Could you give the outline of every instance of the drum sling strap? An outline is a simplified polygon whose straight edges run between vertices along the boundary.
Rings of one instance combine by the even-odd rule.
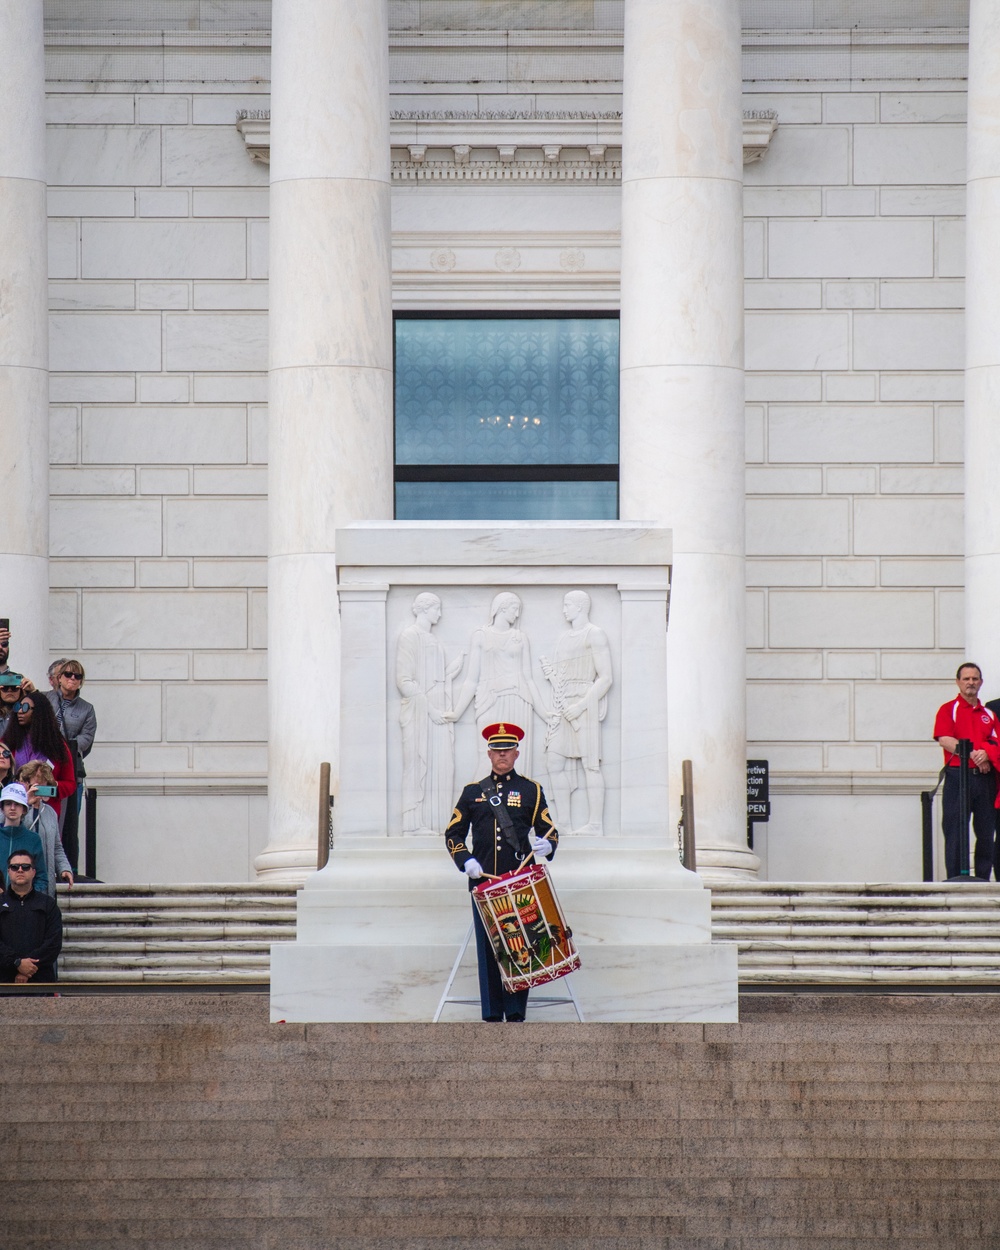
[[[478,783],[485,798],[493,810],[494,816],[508,845],[517,853],[523,856],[527,850],[526,841],[518,833],[507,809],[496,789],[496,785],[490,775]]]

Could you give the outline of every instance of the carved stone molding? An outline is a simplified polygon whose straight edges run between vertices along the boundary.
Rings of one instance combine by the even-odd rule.
[[[618,182],[621,177],[621,113],[594,113],[528,114],[511,111],[469,114],[447,111],[396,111],[391,115],[392,181],[402,183],[425,181],[579,181]],[[766,152],[777,125],[777,114],[769,110],[747,110],[743,116],[743,165],[759,161]],[[270,113],[264,110],[242,110],[237,117],[237,127],[253,160],[270,163]]]

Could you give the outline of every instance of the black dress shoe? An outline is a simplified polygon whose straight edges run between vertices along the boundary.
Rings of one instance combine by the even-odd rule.
[[[522,1014],[513,1014],[506,1017],[506,1022],[524,1022],[526,1017]]]
[[[502,1016],[491,1016],[489,1017],[484,1017],[483,1020],[485,1022],[502,1022],[503,1018]]]

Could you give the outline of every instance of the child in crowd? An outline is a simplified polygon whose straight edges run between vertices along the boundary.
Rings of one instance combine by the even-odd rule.
[[[71,864],[66,854],[59,832],[59,821],[54,810],[38,791],[40,786],[54,786],[54,777],[51,767],[45,761],[33,760],[18,769],[17,779],[25,787],[29,806],[21,826],[38,834],[43,847],[45,864],[48,879],[47,892],[55,898],[57,880],[63,880],[72,886],[74,879]],[[39,886],[36,879],[36,888],[41,889],[46,887]]]
[[[44,849],[38,833],[24,827],[23,820],[29,808],[28,796],[23,785],[16,782],[4,787],[0,794],[0,809],[4,821],[0,827],[0,864],[6,865],[8,858],[16,851],[26,851],[34,856],[37,869],[35,888],[44,893],[48,893],[48,875],[45,863]]]

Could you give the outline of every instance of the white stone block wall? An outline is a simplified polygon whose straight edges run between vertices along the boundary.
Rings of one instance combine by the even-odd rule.
[[[249,159],[235,125],[236,109],[266,103],[269,4],[136,4],[129,13],[99,4],[47,4],[52,439],[51,514],[51,612],[53,653],[80,655],[89,673],[85,692],[98,709],[100,731],[87,770],[99,793],[98,871],[109,880],[244,880],[265,841],[266,631],[267,169]],[[230,34],[255,16],[260,30]],[[165,29],[169,50],[157,53]],[[120,35],[124,20],[136,34]]]
[[[964,131],[964,6],[957,0],[920,4],[920,31],[888,37],[899,4],[816,0],[801,4],[746,2],[745,107],[776,109],[780,123],[765,158],[746,169],[748,640],[750,754],[770,758],[776,791],[772,824],[755,829],[769,877],[918,876],[918,788],[933,776],[938,754],[928,737],[934,708],[947,696],[962,644],[962,439]],[[268,107],[268,4],[136,4],[123,35],[121,5],[47,3],[52,437],[52,648],[82,657],[102,726],[89,771],[102,793],[102,872],[111,879],[244,879],[264,841],[266,595],[265,591],[267,167],[251,160],[235,124],[236,110]],[[396,302],[403,307],[606,307],[615,303],[618,187],[395,187]],[[393,0],[394,108],[602,112],[620,107],[621,0],[553,0],[495,5],[455,0]],[[211,828],[213,848],[192,871],[188,828]],[[513,44],[472,36],[491,25],[511,29]],[[502,246],[518,247],[517,268],[504,270],[496,259]],[[416,51],[416,31],[444,32]],[[796,31],[794,42],[770,34],[776,25]],[[1000,695],[1000,674],[986,676],[988,693]],[[452,270],[432,257],[450,247]],[[560,37],[535,36],[544,20]],[[93,14],[115,11],[97,32]]]
[[[770,879],[919,878],[919,790],[932,782],[941,754],[930,738],[934,710],[952,692],[954,670],[962,658],[963,512],[962,440],[965,97],[960,32],[924,30],[913,45],[856,34],[826,43],[814,37],[813,84],[792,83],[795,53],[770,46],[765,36],[748,40],[746,103],[778,111],[779,127],[764,160],[746,170],[745,211],[749,238],[747,281],[747,591],[753,604],[748,655],[748,754],[770,759],[775,788],[772,823],[755,828],[755,841]],[[957,6],[941,6],[941,25],[962,25]],[[854,77],[860,57],[869,58],[870,78],[861,86]],[[986,675],[989,696],[1000,694],[1000,673]]]

